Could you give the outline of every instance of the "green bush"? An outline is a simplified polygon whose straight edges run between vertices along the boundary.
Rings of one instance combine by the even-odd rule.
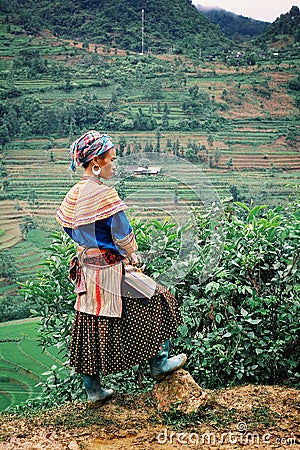
[[[33,279],[29,280],[22,286],[22,290],[25,296],[25,300],[36,305],[37,312],[33,309],[31,313],[42,316],[39,337],[43,347],[57,346],[61,351],[63,358],[67,359],[74,308],[74,304],[76,295],[73,292],[73,286],[68,277],[69,264],[71,259],[75,252],[75,245],[66,234],[55,232],[53,235],[53,241],[46,250],[49,254],[44,263],[44,269]]]
[[[300,304],[299,300],[300,286],[299,248],[300,228],[299,204],[290,205],[284,209],[280,207],[272,209],[263,204],[252,208],[241,202],[227,204],[222,225],[224,240],[219,263],[213,267],[203,283],[204,262],[210,255],[210,239],[212,230],[209,212],[205,215],[195,212],[194,217],[198,240],[195,244],[199,252],[188,275],[172,289],[180,301],[184,322],[179,331],[178,337],[173,343],[173,351],[185,351],[188,355],[187,368],[198,383],[209,388],[222,387],[243,383],[281,383],[299,386],[300,370]],[[46,269],[41,272],[35,280],[29,280],[23,287],[26,300],[37,302],[41,319],[40,338],[42,346],[55,346],[61,349],[63,356],[67,361],[73,314],[74,295],[72,283],[67,278],[69,262],[75,251],[75,246],[66,235],[55,233],[53,242],[49,248],[50,254],[45,263]],[[169,222],[152,221],[146,224],[136,219],[133,223],[140,251],[150,255],[145,261],[145,271],[156,278],[170,267],[179,250],[182,230]],[[81,391],[78,387],[79,379],[63,372],[62,379],[54,369],[45,385],[46,396],[49,400],[50,390],[53,399],[53,379],[55,382],[55,401],[73,399]],[[117,385],[121,392],[123,379],[127,390],[134,392],[134,369],[122,375],[108,376],[109,382]],[[152,384],[146,381],[148,387]]]
[[[298,78],[292,78],[288,83],[288,87],[290,90],[299,91],[300,89],[300,76],[296,77]]]
[[[203,268],[202,263],[196,263],[177,294],[181,297],[184,322],[176,343],[176,350],[185,350],[189,355],[187,367],[199,383],[208,387],[217,387],[243,383],[281,383],[299,385],[300,377],[300,304],[299,300],[300,286],[299,248],[300,228],[300,219],[299,208],[294,207],[271,209],[265,206],[257,206],[252,209],[240,202],[228,207],[226,212],[224,248],[219,265],[213,268],[205,285],[198,282]],[[205,236],[209,230],[209,223],[201,221],[200,228]]]
[[[28,302],[26,301],[22,295],[6,295],[0,298],[0,323],[4,322],[26,318],[30,316],[30,308],[33,306]]]

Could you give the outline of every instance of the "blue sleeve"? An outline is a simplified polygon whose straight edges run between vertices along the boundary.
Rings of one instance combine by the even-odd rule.
[[[123,239],[127,236],[132,232],[132,228],[124,211],[120,211],[112,216],[111,219],[111,228],[112,236],[117,239]]]
[[[137,250],[137,246],[132,228],[124,211],[121,211],[112,216],[111,227],[111,232],[113,241],[119,252],[123,255],[127,254],[128,256]]]

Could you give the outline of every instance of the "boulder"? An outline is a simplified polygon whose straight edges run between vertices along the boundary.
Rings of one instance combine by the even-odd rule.
[[[189,414],[198,410],[201,405],[205,405],[207,401],[207,393],[198,385],[187,371],[181,369],[167,376],[161,381],[156,383],[152,392],[153,396],[157,402],[160,410],[167,412],[171,410],[179,411],[185,414]]]

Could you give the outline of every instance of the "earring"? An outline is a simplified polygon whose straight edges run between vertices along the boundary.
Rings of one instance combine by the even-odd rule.
[[[92,166],[92,172],[95,176],[99,176],[101,172],[101,167],[95,164],[95,165]]]

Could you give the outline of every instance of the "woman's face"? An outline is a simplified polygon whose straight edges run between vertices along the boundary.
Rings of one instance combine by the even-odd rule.
[[[104,159],[96,158],[98,159],[98,163],[101,168],[101,173],[100,177],[107,180],[108,179],[114,174],[115,170],[116,150],[115,148],[112,148],[108,151],[107,151]]]

